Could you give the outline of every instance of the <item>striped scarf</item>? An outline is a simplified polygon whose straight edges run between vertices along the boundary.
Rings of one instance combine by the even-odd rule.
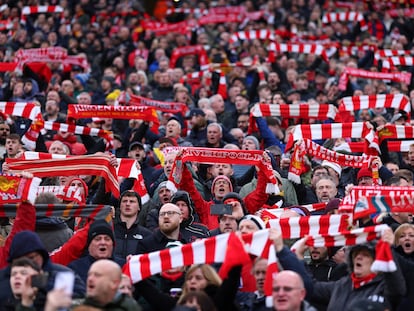
[[[331,13],[325,13],[322,18],[322,23],[325,24],[329,24],[335,22],[352,22],[357,21],[359,22],[361,31],[366,31],[368,28],[367,24],[362,13],[358,12],[335,12]]]
[[[9,165],[11,171],[26,171],[31,173],[37,177],[63,176],[86,175],[95,175],[102,176],[106,181],[105,187],[107,192],[112,192],[115,197],[119,197],[120,194],[118,181],[116,177],[116,171],[114,167],[110,165],[110,158],[105,155],[85,155],[81,156],[77,156],[61,159],[44,159],[29,161],[18,159],[13,159],[7,158],[6,161]]]
[[[29,201],[33,203],[36,197],[38,187],[41,181],[41,178],[25,178],[10,174],[0,174],[0,191],[1,205],[8,203],[13,203],[15,204],[24,201]]]
[[[154,107],[155,109],[163,112],[172,113],[182,113],[184,116],[189,107],[185,103],[171,102],[159,101],[132,94],[126,92],[122,92],[118,99],[118,101],[121,105],[142,106]]]
[[[269,61],[274,62],[276,58],[276,54],[280,54],[288,52],[290,53],[309,54],[314,54],[320,56],[324,61],[329,62],[328,55],[327,57],[326,51],[323,45],[315,44],[306,44],[300,43],[296,44],[278,43],[271,43],[268,48],[269,54]]]
[[[0,102],[0,111],[9,116],[18,116],[29,119],[33,121],[37,119],[42,119],[41,109],[40,106],[36,105],[35,103],[29,102]]]

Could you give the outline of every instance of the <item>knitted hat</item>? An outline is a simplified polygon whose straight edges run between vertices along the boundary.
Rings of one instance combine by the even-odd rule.
[[[246,215],[242,218],[241,218],[240,222],[244,220],[249,220],[253,222],[257,227],[260,230],[262,230],[266,228],[266,226],[262,219],[260,217],[253,215],[250,214]]]
[[[321,165],[324,167],[329,167],[333,169],[339,176],[340,178],[342,170],[342,169],[340,165],[336,163],[325,160],[324,160]]]
[[[87,73],[83,73],[81,74],[76,74],[74,78],[80,81],[83,87],[86,87],[88,80],[90,75]]]
[[[233,190],[233,186],[230,180],[227,176],[223,175],[219,175],[215,178],[214,179],[212,183],[211,190],[212,194],[215,194],[213,193],[215,185],[218,180],[224,180],[229,184],[230,192],[234,191]]]
[[[16,234],[13,239],[10,247],[9,256],[7,260],[10,263],[15,259],[26,255],[33,252],[37,252],[40,253],[44,260],[44,264],[49,259],[49,255],[44,245],[37,234],[32,231],[21,231]]]
[[[94,221],[90,226],[88,233],[87,245],[89,246],[91,242],[96,236],[101,235],[108,235],[112,240],[115,244],[115,240],[114,233],[112,227],[109,223],[102,219],[101,219]]]
[[[339,198],[335,198],[331,200],[327,203],[327,204],[325,208],[324,213],[327,214],[336,209],[338,209],[341,201]]]
[[[373,176],[372,171],[370,169],[366,168],[361,168],[358,173],[357,176],[357,180],[358,182],[361,178],[366,177],[370,177],[372,178]]]

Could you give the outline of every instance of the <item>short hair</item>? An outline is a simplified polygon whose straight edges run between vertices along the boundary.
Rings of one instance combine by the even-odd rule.
[[[10,134],[5,138],[7,139],[14,140],[18,140],[20,144],[22,144],[20,135],[16,133],[12,133]]]
[[[222,126],[218,123],[216,122],[212,122],[214,123],[210,123],[207,127],[208,130],[209,127],[213,127],[214,126],[218,128],[220,133],[222,134],[223,132]]]
[[[138,201],[139,206],[141,207],[142,205],[142,201],[140,195],[136,192],[132,190],[125,190],[121,195],[119,199],[119,203],[121,203],[122,199],[125,197],[136,197]]]
[[[39,272],[41,271],[41,267],[33,260],[27,257],[22,257],[15,260],[13,260],[11,264],[11,268],[16,267],[30,267],[34,269],[35,271]]]
[[[55,204],[60,203],[60,201],[53,192],[45,192],[37,195],[34,202],[36,204]]]

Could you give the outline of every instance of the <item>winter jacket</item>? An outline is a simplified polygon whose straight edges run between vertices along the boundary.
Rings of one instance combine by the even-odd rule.
[[[126,223],[121,220],[119,215],[115,218],[114,225],[115,244],[114,249],[114,255],[121,258],[126,258],[128,255],[135,254],[139,240],[141,240],[146,237],[153,234],[150,230],[138,224],[138,216],[137,218],[130,228],[126,228]]]
[[[177,240],[173,240],[168,238],[158,229],[156,229],[154,233],[151,235],[139,241],[138,243],[136,252],[133,254],[143,254],[147,253],[164,249],[169,242],[174,242]],[[185,243],[185,241],[183,241],[180,237],[180,242]]]
[[[218,215],[211,215],[210,212],[211,205],[216,203],[213,201],[205,201],[195,186],[193,181],[192,176],[186,165],[183,165],[183,169],[181,181],[180,185],[180,189],[187,191],[190,195],[194,203],[195,209],[200,218],[201,223],[207,226],[210,231],[218,227]],[[258,176],[258,180],[257,187],[243,199],[247,209],[250,213],[254,213],[256,211],[266,203],[268,196],[265,192],[267,181],[265,176],[263,172],[259,171]]]
[[[103,306],[88,298],[87,297],[81,305],[82,306],[89,306],[97,308],[102,310],[109,311],[141,311],[142,309],[138,303],[133,299],[124,294],[117,294],[113,300],[109,303]],[[76,311],[77,307],[75,307],[71,310]]]
[[[72,262],[68,265],[68,267],[77,273],[86,284],[88,273],[90,266],[97,260],[89,254],[76,260]],[[114,257],[112,258],[107,258],[114,261],[115,262],[122,268],[123,266],[126,262],[125,258]]]

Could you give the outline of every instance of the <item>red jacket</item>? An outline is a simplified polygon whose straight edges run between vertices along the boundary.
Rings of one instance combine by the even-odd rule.
[[[182,175],[181,182],[179,186],[180,189],[188,192],[190,196],[194,203],[195,209],[200,219],[200,222],[208,227],[209,230],[212,230],[218,227],[218,215],[210,215],[210,206],[216,203],[213,200],[209,201],[205,201],[194,185],[193,178],[191,173],[185,165],[183,165],[184,169]],[[256,189],[246,196],[243,200],[247,209],[249,213],[253,213],[265,204],[269,196],[265,193],[267,181],[265,174],[259,170],[257,185]]]

